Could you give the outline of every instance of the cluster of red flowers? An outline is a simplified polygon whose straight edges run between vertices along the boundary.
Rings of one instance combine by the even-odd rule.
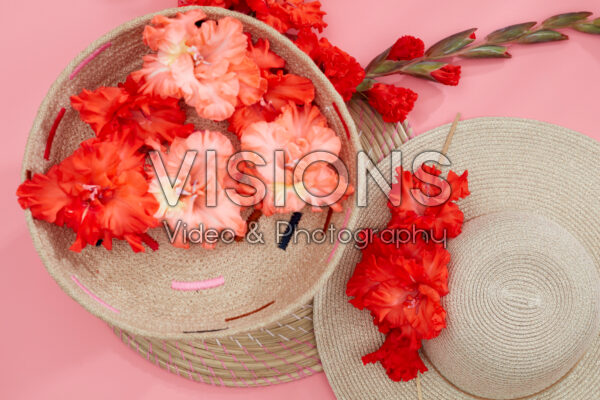
[[[144,94],[140,89],[143,83],[129,76],[124,84],[113,87],[101,87],[94,91],[83,90],[81,94],[71,98],[73,108],[79,111],[81,119],[90,125],[97,137],[82,142],[76,151],[44,174],[36,174],[17,188],[17,194],[21,207],[30,209],[34,218],[74,229],[77,235],[70,249],[79,252],[87,245],[101,244],[110,251],[113,238],[126,240],[135,252],[144,251],[143,242],[155,249],[158,244],[145,232],[159,223],[153,216],[159,207],[159,203],[149,191],[148,176],[145,169],[145,149],[157,149],[172,142],[175,137],[185,137],[192,133],[193,125],[185,123],[186,116],[176,99]]]
[[[315,211],[321,211],[318,194],[330,194],[338,185],[338,174],[324,161],[312,163],[300,178],[293,173],[299,161],[310,152],[323,151],[339,156],[342,143],[314,103],[315,89],[309,79],[284,71],[285,61],[272,51],[268,39],[259,39],[254,43],[238,19],[227,17],[215,21],[207,19],[203,11],[196,9],[172,17],[156,16],[144,30],[144,42],[155,52],[145,55],[142,68],[128,76],[125,82],[114,87],[101,87],[92,91],[86,90],[71,98],[72,106],[96,134],[95,138],[83,142],[73,154],[43,174],[36,174],[18,188],[17,194],[22,207],[31,209],[32,217],[73,229],[78,235],[70,250],[80,251],[83,247],[100,243],[111,250],[113,238],[127,240],[134,251],[143,251],[142,242],[155,249],[157,245],[146,232],[163,220],[174,226],[180,220],[191,226],[203,225],[207,229],[231,229],[239,236],[243,236],[248,228],[241,214],[242,207],[225,196],[225,190],[232,188],[255,201],[251,205],[268,215],[300,211],[309,202]],[[230,130],[238,136],[241,150],[250,150],[270,161],[266,164],[253,167],[251,162],[240,162],[240,170],[261,178],[267,193],[249,192],[242,181],[231,179],[227,172],[227,162],[234,152],[234,145],[224,133],[213,131],[195,131],[194,125],[186,123],[186,113],[180,106],[181,99],[200,116],[213,121],[228,121]],[[188,149],[203,154],[210,149],[218,153],[216,183],[206,172],[208,162],[203,156],[191,164],[189,176],[179,177],[178,173]],[[306,16],[293,12],[287,19],[280,15],[279,24],[299,28],[322,15],[315,11]],[[160,171],[145,167],[145,157],[148,150],[160,150],[165,167]],[[163,191],[164,174],[168,175],[172,187],[180,193],[176,207],[169,204]],[[349,186],[330,207],[335,211],[341,211],[341,202],[354,190]],[[212,187],[216,187],[218,199],[217,206],[207,207],[207,194]],[[303,198],[297,194],[298,178],[311,190]],[[275,187],[284,188],[285,203],[282,207],[276,199]],[[276,150],[286,151],[284,160],[272,159]],[[177,237],[173,244],[180,247],[190,247]],[[247,1],[254,6],[261,2]],[[222,1],[224,5],[238,3]]]
[[[307,3],[303,0],[179,0],[178,3],[180,7],[193,5],[218,7],[230,9],[244,13],[253,13],[256,18],[275,28],[280,32],[284,33],[292,29],[314,28],[320,31],[328,25],[323,20],[324,13],[321,9],[321,4],[318,0]]]
[[[130,76],[124,82],[116,87],[102,87],[92,91],[84,89],[78,96],[71,96],[72,107],[80,113],[80,118],[91,126],[98,138],[108,141],[123,138],[134,146],[146,145],[148,148],[159,149],[162,145],[171,143],[175,137],[187,137],[194,129],[193,124],[185,124],[186,114],[180,107],[177,99],[150,94],[145,94],[141,91],[142,83]]]
[[[417,373],[427,370],[418,353],[423,340],[435,338],[446,325],[446,313],[441,304],[441,298],[448,293],[448,266],[450,255],[441,242],[431,240],[431,236],[439,239],[445,231],[447,239],[460,235],[464,217],[455,202],[469,195],[466,170],[460,177],[451,170],[445,180],[439,178],[440,170],[424,165],[414,175],[398,167],[397,183],[392,185],[388,203],[392,216],[386,228],[417,232],[416,236],[399,243],[391,243],[374,234],[373,240],[363,251],[363,255],[347,285],[346,294],[352,298],[349,302],[359,309],[368,309],[380,331],[386,335],[385,342],[378,350],[363,357],[363,364],[381,362],[389,377],[395,381],[407,381],[416,377]]]
[[[378,83],[373,79],[368,81],[365,92],[369,104],[381,114],[384,121],[389,122],[403,122],[408,114],[413,108],[418,96],[415,92],[409,89],[388,84]],[[407,67],[409,63],[415,63],[425,55],[425,47],[422,40],[411,36],[403,36],[397,40],[391,48],[376,59],[372,64],[375,69],[387,61],[395,61],[404,62]],[[446,85],[458,85],[461,70],[460,66],[445,64],[441,64],[429,64],[421,70],[417,70],[410,72],[416,76],[433,80]]]
[[[179,0],[178,5],[183,6],[193,5],[221,7],[252,15],[286,35],[297,44],[299,48],[309,55],[329,79],[345,101],[349,101],[365,77],[365,72],[355,58],[332,44],[326,38],[318,38],[315,31],[321,32],[327,25],[322,18],[326,14],[321,9],[320,1],[290,0]]]
[[[359,93],[366,98],[371,106],[378,112],[386,122],[403,122],[413,108],[418,96],[412,90],[394,85],[379,83],[369,75],[354,58],[322,37],[318,38],[316,32],[321,32],[327,25],[323,20],[324,13],[320,1],[290,0],[179,0],[178,5],[183,6],[195,5],[221,7],[252,15],[286,35],[302,50],[308,54],[329,79],[345,101],[349,101],[355,93]],[[402,36],[393,46],[374,61],[375,67],[379,63],[387,61],[403,61],[408,62],[421,59],[425,52],[424,43],[419,39],[409,36]],[[449,85],[457,85],[460,77],[460,67],[444,64],[427,71],[418,71],[410,74]]]
[[[31,179],[24,182],[17,190],[20,206],[30,209],[34,218],[71,228],[78,234],[70,249],[79,253],[86,245],[95,245],[101,240],[104,247],[111,250],[113,238],[126,240],[135,252],[144,251],[143,242],[156,249],[156,242],[146,234],[146,230],[159,224],[153,216],[159,206],[153,195],[148,192],[148,181],[144,170],[145,158],[134,145],[124,140],[102,140],[98,138],[93,138],[83,142],[75,152],[44,174],[35,174]]]

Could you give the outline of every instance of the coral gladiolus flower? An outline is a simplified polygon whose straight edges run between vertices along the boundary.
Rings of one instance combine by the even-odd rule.
[[[248,34],[248,55],[258,66],[261,70],[280,69],[284,68],[285,64],[285,60],[270,50],[270,43],[268,39],[260,38],[254,44],[251,38]]]
[[[308,105],[299,108],[293,102],[282,109],[282,114],[272,122],[257,122],[244,129],[241,136],[241,150],[252,151],[262,156],[267,164],[263,166],[255,166],[256,171],[267,185],[267,194],[261,205],[256,208],[262,208],[265,215],[298,211],[302,209],[306,203],[299,195],[310,200],[315,211],[320,210],[317,197],[335,193],[338,186],[345,188],[345,182],[342,176],[338,185],[338,174],[326,163],[318,160],[307,168],[304,175],[304,185],[299,181],[303,178],[294,176],[294,171],[300,159],[311,152],[322,151],[339,155],[342,143],[333,130],[327,127],[327,123],[317,107]],[[342,199],[352,193],[352,188],[348,187],[346,192],[336,204],[330,205],[334,211],[340,211]],[[285,205],[278,205],[278,201],[283,199],[279,196],[285,196]],[[277,158],[275,152],[281,150],[285,156]]]
[[[111,140],[124,136],[129,142],[143,144],[151,148],[158,149],[161,145],[171,143],[174,137],[187,137],[193,130],[193,125],[185,124],[186,114],[178,105],[178,100],[174,98],[163,98],[159,96],[142,94],[140,90],[140,83],[129,76],[124,84],[120,84],[116,87],[102,87],[92,91],[84,90],[77,96],[72,96],[71,101],[73,108],[79,111],[81,119],[90,125],[98,137],[102,139]]]
[[[413,108],[414,104],[418,97],[416,93],[409,89],[380,83],[376,83],[367,93],[369,104],[381,114],[384,121],[392,123],[403,122],[406,118],[408,114]]]
[[[259,103],[250,106],[238,108],[228,122],[230,122],[229,130],[240,136],[245,129],[253,123],[262,121],[271,122],[279,115],[284,106],[291,102],[300,105],[309,104],[314,100],[315,92],[314,86],[309,79],[292,74],[284,74],[281,70],[274,74],[267,71],[263,71],[263,75],[267,84],[267,89]]]
[[[255,105],[238,108],[228,120],[229,124],[228,130],[234,133],[239,137],[241,137],[242,133],[246,131],[249,126],[257,122],[271,122],[279,115],[279,111],[273,107],[269,107],[265,104],[264,106],[258,103],[254,104]]]
[[[54,165],[46,174],[34,174],[32,178],[22,183],[17,190],[18,202],[23,209],[29,208],[34,218],[52,223],[60,226],[64,225],[67,219],[71,216],[71,212],[67,213],[67,207],[74,203],[75,199],[70,196],[66,190],[70,189],[71,184],[65,182],[61,182],[62,174],[58,165]]]
[[[241,207],[231,201],[227,196],[224,189],[234,185],[227,174],[227,162],[234,152],[233,146],[229,139],[220,132],[206,131],[193,133],[186,139],[176,137],[167,153],[161,156],[169,179],[174,180],[173,189],[181,194],[175,207],[169,205],[160,184],[161,173],[155,170],[152,174],[152,179],[149,190],[161,205],[154,216],[158,219],[167,221],[171,229],[176,232],[178,222],[187,224],[188,229],[197,228],[202,225],[204,229],[213,229],[220,231],[227,229],[232,229],[236,236],[243,236],[246,231],[246,222],[241,216]],[[186,152],[191,150],[198,151],[188,176],[178,177],[178,171],[183,168]],[[175,238],[174,245],[178,247],[188,248],[190,244],[184,241],[183,231],[179,230]],[[210,161],[206,158],[209,150],[215,151],[215,163],[216,177],[209,168]],[[202,245],[206,248],[214,248],[216,244],[203,241]],[[215,206],[210,205],[209,196],[214,196]]]
[[[30,209],[34,218],[40,219],[59,225],[67,225],[78,234],[70,249],[79,253],[86,245],[95,245],[100,239],[105,248],[112,249],[112,238],[126,240],[135,252],[144,251],[143,242],[147,241],[146,230],[158,225],[153,216],[159,205],[148,191],[148,184],[144,169],[144,156],[138,152],[136,147],[123,142],[102,141],[95,138],[86,141],[70,156],[44,174],[36,174],[18,188],[17,194],[21,207]]]
[[[155,17],[152,21],[153,26],[147,26],[144,32],[144,41],[156,54],[145,55],[143,68],[133,74],[137,78],[145,78],[144,92],[185,99],[186,103],[195,108],[200,117],[220,121],[227,119],[232,115],[238,103],[249,105],[259,100],[266,89],[266,84],[262,81],[259,68],[247,54],[247,39],[242,30],[242,23],[234,18],[226,17],[218,21],[204,20],[206,16],[201,10],[191,10],[184,14],[179,13],[175,18]]]
[[[277,71],[276,75],[265,71],[264,75],[268,83],[268,89],[263,98],[267,105],[279,111],[291,101],[298,105],[302,105],[310,103],[314,100],[315,94],[315,90],[311,81],[307,78],[292,74],[285,74],[281,71]]]
[[[408,36],[403,36],[396,41],[390,50],[387,59],[396,61],[403,60],[411,60],[420,57],[424,56],[424,42],[420,39],[406,35]]]

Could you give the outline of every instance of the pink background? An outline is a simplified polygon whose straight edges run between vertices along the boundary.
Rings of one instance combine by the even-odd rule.
[[[2,116],[1,173],[4,188],[0,197],[3,228],[0,232],[0,309],[3,329],[0,334],[0,398],[11,399],[213,399],[307,399],[334,399],[324,374],[296,382],[267,388],[241,389],[218,388],[187,381],[155,367],[121,344],[104,323],[91,316],[64,294],[47,274],[34,250],[14,194],[20,181],[19,170],[27,135],[39,104],[54,79],[73,57],[93,40],[119,24],[140,15],[174,6],[177,0],[44,0],[14,1],[3,0],[0,9],[0,69],[0,112]],[[406,77],[396,80],[418,92],[420,98],[410,120],[417,133],[450,121],[459,110],[465,118],[484,116],[514,116],[538,119],[562,125],[600,139],[598,99],[600,95],[600,38],[570,31],[571,41],[512,48],[513,60],[464,61],[463,76],[459,87],[447,87]],[[325,33],[331,41],[358,58],[363,65],[400,35],[414,34],[430,44],[446,35],[477,26],[481,35],[508,24],[541,19],[560,12],[588,10],[600,13],[598,0],[518,0],[508,1],[456,0],[448,2],[388,0],[322,0],[330,26]]]

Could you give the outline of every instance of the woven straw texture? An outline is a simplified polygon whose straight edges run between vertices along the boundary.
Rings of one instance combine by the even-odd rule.
[[[32,219],[27,211],[28,225],[36,248],[49,272],[62,288],[89,311],[114,326],[136,335],[163,339],[188,340],[219,336],[224,337],[264,327],[290,314],[311,300],[317,288],[321,286],[337,264],[344,246],[337,243],[289,245],[286,251],[279,249],[275,236],[276,220],[289,221],[291,214],[258,220],[265,244],[259,245],[242,242],[231,245],[221,245],[211,252],[195,245],[189,250],[174,249],[168,242],[166,233],[160,228],[149,233],[160,243],[160,251],[134,254],[125,243],[115,242],[113,252],[107,253],[103,248],[88,248],[79,254],[67,250],[74,239],[74,233],[66,229]],[[22,174],[23,180],[29,172],[43,172],[67,156],[84,140],[93,136],[92,130],[80,120],[76,111],[70,108],[69,97],[83,90],[112,85],[124,80],[127,75],[141,66],[142,56],[149,51],[142,41],[142,31],[155,13],[126,23],[95,42],[69,64],[53,85],[40,108],[29,137],[23,163]],[[271,28],[253,18],[218,8],[204,8],[210,19],[233,16],[242,21],[246,31],[256,37],[269,38],[274,51],[286,59],[288,71],[310,78],[316,87],[316,103],[342,141],[342,159],[346,164],[350,177],[354,177],[354,154],[360,146],[353,121],[341,98],[327,79],[310,59],[291,42]],[[209,280],[222,277],[225,283],[217,288],[199,291],[176,291],[171,288],[172,281],[184,282]],[[337,228],[353,225],[356,216],[353,199],[349,198],[343,212],[334,214],[331,221]],[[306,212],[301,218],[302,227],[308,229],[322,228],[327,213]],[[48,161],[43,159],[48,134],[61,108],[67,109],[58,127]],[[198,119],[193,111],[188,110],[189,121],[194,122],[198,129],[212,128],[226,132],[226,125]],[[172,16],[186,8],[165,10],[156,14]]]
[[[348,302],[344,287],[361,255],[360,250],[347,246],[339,267],[315,300],[314,320],[318,346],[324,369],[338,399],[408,399],[412,400],[481,399],[591,400],[600,398],[599,282],[600,252],[600,178],[591,167],[600,163],[600,144],[581,134],[549,124],[530,120],[503,118],[481,118],[460,123],[448,152],[454,171],[468,170],[471,195],[459,204],[465,215],[463,234],[449,243],[452,260],[449,266],[449,295],[444,298],[443,305],[448,311],[448,326],[439,337],[424,344],[423,359],[430,370],[412,382],[393,383],[379,364],[363,366],[360,357],[377,349],[384,339],[373,324],[368,312],[355,309]],[[402,145],[404,167],[408,168],[417,153],[442,148],[450,126],[443,126]],[[369,192],[369,207],[359,215],[358,226],[384,227],[389,217],[385,195],[372,183]],[[390,179],[389,156],[379,166],[386,179]]]
[[[135,336],[114,327],[114,333],[118,335],[124,343],[144,358],[169,372],[194,381],[221,386],[245,387],[250,386],[264,386],[297,380],[322,371],[320,360],[317,353],[312,320],[312,306],[308,305],[271,326],[249,333],[223,338],[184,341],[162,340]]]
[[[230,386],[261,386],[292,381],[322,371],[322,366],[317,352],[312,319],[312,304],[308,304],[288,316],[265,328],[218,339],[192,340],[185,342],[169,340],[160,340],[136,336],[114,327],[114,331],[126,345],[151,362],[168,371],[191,380],[217,385]],[[401,124],[389,124],[382,121],[381,116],[373,111],[368,104],[358,98],[349,103],[348,108],[355,122],[362,146],[375,162],[379,161],[391,150],[408,140],[407,127]]]

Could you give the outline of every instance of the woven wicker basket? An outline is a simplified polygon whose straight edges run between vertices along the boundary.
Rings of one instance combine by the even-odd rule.
[[[263,216],[258,222],[265,238],[265,245],[255,245],[245,242],[219,246],[210,252],[198,246],[185,251],[171,246],[162,228],[149,232],[160,244],[159,251],[134,254],[125,243],[115,243],[110,254],[101,248],[87,248],[81,254],[67,250],[75,237],[70,230],[33,219],[27,210],[26,219],[36,248],[49,272],[65,292],[92,313],[116,327],[137,336],[184,341],[220,336],[226,337],[268,326],[290,314],[309,301],[335,268],[344,246],[338,242],[320,244],[291,244],[283,251],[274,240],[276,221],[289,221],[292,215]],[[66,157],[84,140],[94,135],[92,130],[80,120],[77,112],[70,107],[69,97],[85,88],[92,90],[101,86],[113,86],[123,81],[129,73],[140,68],[143,56],[150,50],[142,43],[142,31],[155,14],[172,16],[189,8],[167,10],[139,18],[123,25],[96,41],[70,63],[54,83],[39,110],[27,143],[22,168],[22,179],[32,173],[43,172]],[[255,38],[267,38],[271,43],[272,50],[285,59],[288,71],[311,79],[316,89],[316,103],[342,142],[341,158],[347,167],[352,184],[355,175],[354,155],[360,145],[353,121],[342,99],[314,63],[290,41],[270,27],[251,17],[218,8],[203,8],[210,20],[233,16],[241,21],[245,30]],[[213,289],[200,291],[177,291],[172,288],[172,281],[198,281],[224,277],[225,284]],[[354,199],[350,198],[344,204],[344,211],[333,215],[331,222],[338,228],[351,227],[356,216]],[[200,119],[193,110],[187,108],[188,122],[193,122],[197,128],[219,130],[227,134],[226,125]],[[302,226],[308,229],[322,228],[328,213],[305,212],[301,219]],[[56,132],[48,159],[44,157],[49,131]]]
[[[166,370],[185,378],[214,385],[227,386],[263,386],[292,381],[306,377],[323,370],[317,351],[312,318],[312,304],[308,304],[286,317],[267,327],[223,338],[183,341],[160,340],[132,335],[117,328],[112,328],[125,344],[149,361]],[[383,122],[379,114],[375,113],[365,102],[359,99],[354,99],[347,105],[357,127],[359,138],[364,149],[374,162],[378,162],[392,150],[409,140],[412,135],[408,124],[391,124]]]

